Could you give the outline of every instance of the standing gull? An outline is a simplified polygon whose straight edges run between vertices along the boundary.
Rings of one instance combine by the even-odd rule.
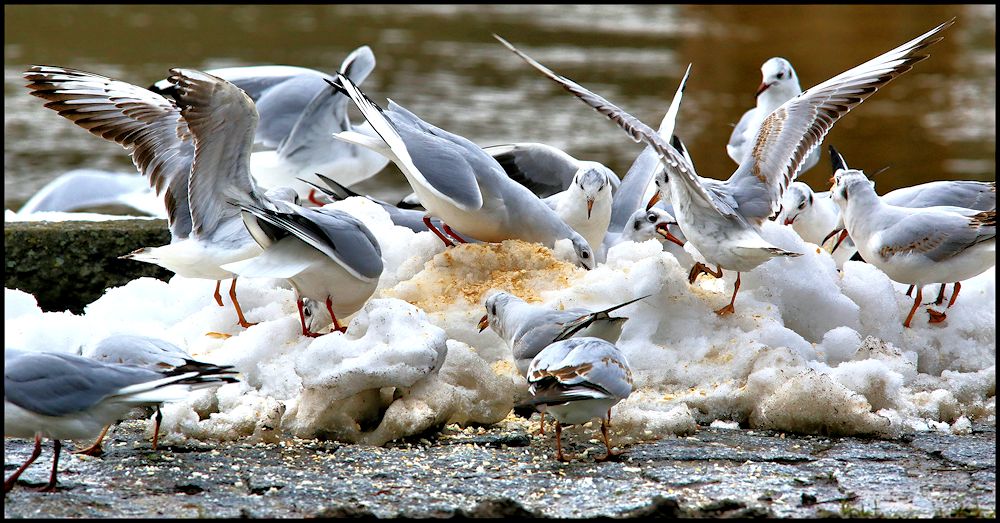
[[[633,139],[654,146],[665,168],[655,177],[660,193],[668,193],[681,230],[687,239],[717,269],[712,270],[700,262],[695,264],[688,276],[692,284],[702,272],[721,278],[723,268],[737,271],[734,293],[729,304],[715,311],[720,315],[733,313],[740,282],[740,273],[751,270],[776,256],[801,256],[770,244],[759,235],[762,222],[777,212],[783,190],[797,175],[804,161],[837,120],[887,83],[927,57],[918,53],[941,39],[936,35],[952,24],[951,20],[896,48],[811,88],[785,103],[766,117],[757,134],[751,151],[728,180],[705,183],[684,156],[652,129],[605,99],[574,82],[553,72],[497,36],[498,40],[535,68],[623,128]]]
[[[447,245],[454,244],[430,223],[430,216],[439,217],[444,223],[444,231],[451,234],[451,226],[481,241],[492,242],[514,239],[540,243],[552,249],[557,240],[569,239],[576,254],[577,262],[589,270],[594,264],[593,249],[582,236],[568,226],[530,190],[510,179],[496,160],[471,141],[433,126],[390,100],[386,110],[381,109],[347,77],[338,74],[339,87],[349,95],[378,134],[378,139],[351,131],[340,132],[337,137],[370,148],[387,156],[399,167],[428,213],[424,222]]]
[[[246,166],[252,144],[257,118],[253,103],[242,90],[218,78],[194,70],[172,69],[169,80],[175,87],[176,103],[148,90],[92,73],[62,67],[32,66],[24,75],[32,95],[48,100],[45,106],[94,134],[123,146],[130,154],[135,165],[165,202],[172,242],[164,246],[140,249],[123,257],[158,265],[184,277],[217,280],[214,299],[222,307],[221,279],[233,278],[229,293],[236,310],[239,324],[245,328],[250,326],[236,298],[236,276],[219,266],[258,255],[261,250],[244,228],[238,209],[226,203],[226,198],[263,206],[273,198],[258,192]],[[288,197],[288,189],[276,188],[270,193],[274,198]]]
[[[733,130],[727,148],[728,155],[739,165],[750,152],[751,146],[755,143],[757,133],[768,115],[786,102],[802,93],[798,77],[790,62],[782,57],[772,57],[761,66],[762,81],[755,94],[756,106],[745,112]],[[804,162],[800,172],[805,172],[817,164],[820,156],[820,150],[817,146],[809,155]]]
[[[264,251],[258,257],[225,265],[226,269],[243,276],[287,279],[295,289],[303,335],[313,337],[320,335],[308,328],[303,308],[303,296],[325,305],[336,331],[347,330],[337,320],[338,313],[341,317],[357,312],[374,292],[383,269],[380,245],[368,228],[358,219],[343,211],[325,208],[311,209],[287,203],[281,211],[244,203],[238,203],[247,229]]]
[[[960,289],[960,281],[976,276],[995,265],[996,223],[996,212],[949,206],[910,208],[887,204],[877,195],[871,182],[861,170],[842,169],[836,172],[832,191],[834,199],[841,208],[845,224],[863,258],[881,270],[893,281],[916,286],[917,292],[912,306],[903,325],[909,327],[914,314],[921,302],[923,285],[938,283],[956,283],[948,308],[953,305]],[[946,314],[928,309],[932,323],[943,321]]]
[[[556,420],[556,458],[560,461],[567,461],[561,446],[561,428],[563,424],[573,425],[585,423],[597,418],[601,418],[601,431],[607,454],[596,460],[605,461],[617,455],[612,450],[608,435],[612,407],[629,396],[633,388],[632,374],[626,357],[614,344],[598,338],[580,337],[559,341],[545,347],[530,363],[527,377],[532,398],[525,404],[544,407]]]
[[[155,406],[165,402],[182,400],[193,390],[235,382],[229,367],[199,366],[193,362],[170,370],[156,371],[126,365],[102,363],[85,357],[53,352],[32,352],[7,349],[5,353],[4,378],[4,437],[35,438],[35,448],[29,459],[4,482],[5,493],[10,491],[21,474],[41,453],[41,438],[48,437],[54,441],[54,459],[49,482],[40,490],[52,491],[56,488],[58,460],[63,439],[93,438],[106,426],[120,419],[136,406]]]

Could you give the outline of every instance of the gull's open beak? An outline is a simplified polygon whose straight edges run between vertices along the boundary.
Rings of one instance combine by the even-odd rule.
[[[837,241],[833,247],[830,252],[831,254],[836,251],[836,250],[842,242],[846,239],[848,235],[848,232],[845,228],[840,235],[839,239]]]
[[[771,84],[764,83],[762,82],[755,93],[754,97],[755,99],[763,92],[770,87]]]
[[[821,242],[820,245],[825,245],[825,244],[830,238],[839,233],[843,230],[841,229],[836,229],[827,234]]]
[[[590,219],[592,211],[592,208],[594,204],[594,199],[592,198],[588,198],[587,201],[588,219]]]
[[[658,233],[662,236],[667,240],[672,242],[682,247],[684,246],[684,242],[677,238],[669,232],[669,228],[668,224],[658,224],[655,229],[657,233]]]
[[[648,210],[652,208],[660,199],[660,195],[659,191],[656,191],[653,196],[649,201],[646,206],[646,210]]]
[[[786,218],[784,221],[784,225],[791,225],[794,223],[795,217],[791,217],[793,218]]]
[[[489,322],[488,315],[484,315],[480,320],[478,323],[478,328],[480,333],[481,332],[486,329],[489,325]]]

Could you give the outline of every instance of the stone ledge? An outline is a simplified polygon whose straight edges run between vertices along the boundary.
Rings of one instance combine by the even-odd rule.
[[[98,299],[107,288],[121,286],[134,279],[146,276],[166,280],[173,276],[171,272],[151,264],[117,258],[142,247],[169,244],[170,234],[165,220],[128,220],[43,222],[5,222],[5,287],[22,290],[35,296],[43,311],[69,310],[80,314],[86,305]]]

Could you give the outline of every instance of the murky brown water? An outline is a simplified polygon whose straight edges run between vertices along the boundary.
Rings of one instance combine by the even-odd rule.
[[[31,64],[61,65],[92,71],[146,86],[175,66],[199,68],[280,63],[334,71],[352,48],[370,44],[379,63],[363,87],[378,102],[389,96],[428,121],[483,145],[534,140],[557,146],[578,157],[602,161],[622,176],[641,149],[616,127],[527,66],[490,36],[499,33],[539,60],[597,92],[654,126],[660,121],[686,64],[694,64],[677,127],[703,176],[726,178],[736,166],[724,153],[732,125],[752,103],[762,61],[779,54],[792,61],[805,89],[902,43],[954,16],[958,19],[927,59],[840,120],[824,142],[838,147],[852,165],[871,171],[892,165],[878,180],[880,192],[937,179],[995,180],[996,14],[995,6],[568,6],[381,5],[355,6],[5,6],[4,121],[4,206],[15,207],[50,180],[72,168],[132,169],[124,150],[86,133],[45,108],[24,89],[20,73]],[[394,166],[361,187],[385,198],[410,191]],[[823,162],[800,178],[820,191],[831,174],[825,152]]]

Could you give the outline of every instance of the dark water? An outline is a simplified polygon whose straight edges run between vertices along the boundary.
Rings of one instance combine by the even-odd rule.
[[[892,167],[877,179],[879,192],[938,179],[995,180],[996,14],[995,6],[569,6],[383,5],[233,6],[5,6],[4,121],[4,206],[15,208],[52,178],[72,168],[133,169],[122,147],[97,138],[65,121],[28,94],[20,73],[32,64],[62,65],[91,71],[146,86],[175,66],[199,68],[280,63],[334,71],[349,51],[362,44],[370,44],[379,63],[363,87],[378,102],[390,97],[428,121],[484,145],[532,140],[558,146],[576,157],[601,161],[621,175],[641,149],[616,127],[527,66],[490,36],[498,33],[545,64],[601,94],[654,127],[660,121],[687,63],[694,63],[676,132],[686,140],[700,175],[725,179],[736,167],[724,152],[732,126],[752,103],[761,63],[773,55],[789,58],[807,88],[890,49],[955,16],[958,21],[930,51],[933,55],[840,120],[824,142],[838,146],[850,164],[871,172],[887,165]],[[362,189],[387,198],[410,191],[394,166],[362,185]],[[831,173],[826,153],[821,164],[799,178],[822,190]]]

